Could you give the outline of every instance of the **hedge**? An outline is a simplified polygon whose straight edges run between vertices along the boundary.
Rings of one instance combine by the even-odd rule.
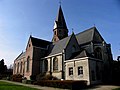
[[[23,76],[19,74],[14,74],[13,76],[12,74],[11,80],[14,81],[18,82],[22,82],[22,78]]]
[[[34,84],[40,85],[41,86],[45,86],[59,88],[70,89],[74,90],[78,90],[82,88],[85,88],[87,85],[87,81],[83,80],[81,81],[67,80],[62,80],[64,81],[58,80],[41,80],[41,81],[33,83]]]

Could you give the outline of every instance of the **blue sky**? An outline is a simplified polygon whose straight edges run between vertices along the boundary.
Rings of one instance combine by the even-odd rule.
[[[28,39],[30,35],[43,39],[51,41],[53,34],[53,29],[54,21],[56,17],[58,11],[59,5],[59,0],[0,0],[0,59],[5,59],[5,64],[9,65],[13,63],[14,59],[23,51],[25,51],[26,46]],[[112,51],[114,59],[119,55],[120,55],[120,43],[119,39],[120,33],[120,0],[62,0],[62,7],[66,21],[69,31],[69,36],[72,32],[72,28],[73,28],[75,33],[78,33],[89,28],[93,27],[95,23],[95,25],[107,43],[111,43],[112,47]]]

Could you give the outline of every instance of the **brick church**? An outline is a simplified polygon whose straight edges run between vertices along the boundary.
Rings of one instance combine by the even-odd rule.
[[[53,34],[54,32],[52,41],[47,41],[42,39],[36,38],[30,35],[26,48],[25,52],[22,52],[14,61],[14,65],[13,74],[20,74],[27,78],[29,80],[31,75],[37,75],[41,73],[51,74],[59,79],[70,80],[87,80],[87,84],[89,85],[103,82],[105,80],[110,80],[111,72],[111,68],[110,68],[112,60],[113,60],[111,50],[111,45],[106,43],[106,42],[100,34],[96,27],[92,27],[84,31],[77,34],[72,33],[71,35],[68,35],[68,30],[64,16],[61,6],[59,6],[58,14],[54,23]]]

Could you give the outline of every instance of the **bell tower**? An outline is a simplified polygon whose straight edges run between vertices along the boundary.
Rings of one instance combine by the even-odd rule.
[[[59,8],[58,14],[54,23],[54,27],[53,32],[54,33],[53,36],[52,42],[55,42],[64,38],[68,36],[68,31],[66,23],[64,17],[63,12],[61,6],[61,4]]]

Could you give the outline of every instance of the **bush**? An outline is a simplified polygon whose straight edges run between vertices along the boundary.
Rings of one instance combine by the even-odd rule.
[[[36,80],[36,76],[35,75],[31,75],[30,78],[30,80]]]
[[[49,74],[47,75],[44,73],[37,75],[36,79],[37,81],[44,80],[58,80],[58,78],[53,76]]]
[[[13,76],[12,74],[11,80],[14,81],[18,82],[22,82],[22,78],[23,76],[19,74],[14,74]]]
[[[38,74],[36,77],[37,82],[38,81],[43,80],[43,78],[45,75],[45,73],[40,73],[42,74]]]
[[[74,90],[78,90],[82,88],[85,88],[87,85],[87,81],[78,81],[66,80],[60,81],[62,80],[41,80],[41,81],[33,83],[33,84],[37,84],[38,85],[51,87],[60,88],[70,89]]]
[[[58,78],[53,76],[49,74],[47,75],[46,75],[41,79],[44,80],[58,80]]]

